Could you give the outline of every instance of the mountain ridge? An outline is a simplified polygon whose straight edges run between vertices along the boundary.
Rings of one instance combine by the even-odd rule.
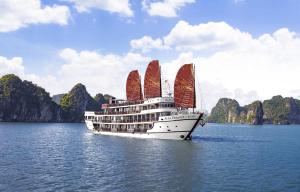
[[[89,94],[83,84],[79,83],[74,86],[68,93],[59,94],[52,97],[45,89],[27,80],[22,80],[17,76],[13,74],[10,74],[0,77],[0,122],[83,122],[84,111],[88,110],[93,111],[100,111],[103,103],[108,103],[112,95],[98,93],[94,98]],[[221,98],[211,112],[207,119],[208,122],[219,123],[238,123],[258,125],[265,124],[300,124],[300,100],[289,97],[284,97],[277,95],[268,100],[260,101],[255,101],[242,107],[236,100],[228,98]]]
[[[244,106],[240,106],[236,100],[228,98],[221,98],[213,108],[210,114],[207,118],[208,122],[217,123],[237,123],[258,125],[265,124],[300,124],[300,100],[289,97],[283,97],[280,95],[271,97],[273,98],[262,101],[255,101],[250,104]]]
[[[102,103],[108,103],[109,98],[113,96],[105,94],[101,100],[97,100],[88,93],[84,85],[79,83],[74,86],[68,93],[56,95],[50,98],[50,94],[43,88],[25,80],[23,81],[17,76],[13,74],[8,74],[0,77],[0,122],[83,122],[84,111],[88,110],[95,111],[100,111]]]

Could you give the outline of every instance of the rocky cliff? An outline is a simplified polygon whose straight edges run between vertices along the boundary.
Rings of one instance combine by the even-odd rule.
[[[48,92],[47,92],[42,88],[31,83],[27,81],[23,81],[18,77],[14,75],[10,74],[11,75],[6,75],[0,78],[0,121],[14,121],[18,122],[22,121],[31,122],[62,122],[61,113],[61,108],[57,104],[53,102]]]
[[[225,122],[232,123],[236,123],[239,121],[239,117],[241,110],[241,109],[237,101],[232,99],[222,98],[222,100],[221,98],[213,109],[212,108],[211,114],[208,118],[208,121],[212,122],[221,123]]]
[[[60,105],[61,106],[63,111],[62,116],[65,121],[70,122],[79,122],[83,121],[84,113],[84,111],[99,111],[101,106],[93,99],[87,91],[84,85],[80,84],[75,85],[68,94],[66,94],[61,98]]]
[[[102,106],[102,104],[109,103],[109,101],[111,98],[115,98],[113,96],[106,94],[102,95],[104,94],[98,93],[94,98],[94,100],[99,104],[97,105]]]
[[[85,110],[96,111],[101,110],[101,105],[104,103],[108,103],[112,96],[105,94],[98,93],[93,99],[90,95],[83,84],[78,84],[73,87],[69,93],[57,95],[52,98],[50,96],[44,89],[26,80],[23,81],[18,77],[12,74],[8,74],[0,78],[0,121],[27,122],[79,122],[83,121],[83,115]],[[265,123],[278,124],[300,124],[300,101],[291,97],[284,98],[281,96],[275,96],[269,100],[266,100],[262,102],[257,101],[245,106],[240,106],[236,100],[225,98],[220,99],[216,105],[212,110],[210,116],[207,118],[209,122],[226,123],[232,123],[261,124]]]
[[[101,104],[108,102],[109,98],[113,96],[98,94],[97,98],[101,98],[98,96],[102,95],[101,99],[96,100],[90,96],[84,85],[78,84],[73,87],[69,93],[57,95],[52,98],[50,96],[44,89],[26,80],[23,81],[18,77],[12,74],[6,75],[0,78],[0,121],[11,122],[79,122],[83,121],[83,115],[86,110],[96,111],[100,110]]]
[[[225,98],[220,99],[216,105],[212,110],[210,115],[208,118],[208,122],[225,123],[239,123],[252,124],[257,125],[265,123],[276,124],[300,124],[300,100],[295,99],[290,97],[284,98],[281,96],[274,96],[272,99],[263,101],[264,102],[256,101],[248,105],[241,107],[236,100]]]
[[[256,101],[250,104],[245,106],[244,109],[245,113],[245,117],[244,117],[242,122],[249,124],[258,125],[262,124],[264,123],[263,118],[264,113],[263,109],[263,105],[262,102],[258,101]]]
[[[256,101],[250,104],[243,107],[241,107],[237,101],[232,99],[226,98],[221,98],[216,105],[212,110],[210,116],[208,117],[208,121],[210,122],[223,123],[237,123],[258,124],[262,124],[263,122],[263,111],[262,104],[260,101]]]
[[[266,123],[279,124],[299,124],[300,122],[300,100],[295,99],[291,97],[288,97],[284,98],[281,96],[275,96],[269,100],[265,100],[263,103],[264,117],[264,122]]]

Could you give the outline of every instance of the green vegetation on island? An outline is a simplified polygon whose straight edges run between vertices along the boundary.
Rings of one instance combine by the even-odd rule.
[[[263,103],[264,117],[264,121],[265,123],[274,124],[299,124],[300,122],[300,100],[295,99],[291,97],[288,97],[284,98],[281,96],[274,96],[273,98],[269,100],[265,100]]]
[[[83,120],[84,111],[88,110],[93,111],[100,111],[102,103],[107,103],[111,95],[103,95],[103,99],[99,100],[93,98],[90,95],[83,84],[78,84],[73,87],[69,93],[56,95],[51,98],[48,92],[44,89],[26,80],[22,81],[17,75],[10,74],[0,77],[0,122],[72,122],[82,122]],[[96,95],[102,95],[101,93]]]
[[[62,115],[63,119],[70,122],[75,122],[82,118],[84,114],[84,111],[99,111],[101,107],[90,95],[87,91],[84,85],[83,85],[79,83],[74,86],[69,93],[64,95],[61,99],[60,104],[61,107],[63,112]]]
[[[104,94],[104,95],[100,93],[98,93],[94,98],[94,100],[99,104],[97,105],[102,106],[102,104],[109,103],[109,101],[111,98],[115,98],[114,97],[108,94]]]
[[[0,80],[0,121],[5,121],[28,122],[62,122],[61,115],[61,110],[60,106],[53,102],[48,92],[47,92],[42,88],[27,81],[23,81],[18,77],[12,74],[3,76]]]
[[[80,84],[76,84],[68,93],[55,95],[51,98],[48,92],[44,89],[26,80],[22,81],[18,76],[11,74],[0,77],[0,122],[83,122],[84,111],[100,111],[102,104],[110,102],[111,95],[98,93],[94,98],[88,93],[84,85]],[[207,118],[207,122],[226,123],[233,123],[252,124],[257,125],[266,123],[271,124],[300,124],[300,101],[291,97],[274,96],[270,99],[262,102],[257,101],[245,106],[240,106],[237,100],[225,98],[220,99]]]
[[[218,102],[216,106],[212,109],[211,113],[208,117],[208,121],[210,122],[223,123],[238,123],[257,124],[261,124],[262,122],[263,115],[262,108],[262,104],[260,101],[256,101],[250,104],[243,107],[241,107],[237,101],[232,99],[225,98],[221,98]]]
[[[290,97],[284,98],[281,96],[273,96],[270,100],[266,100],[262,102],[256,101],[248,105],[242,107],[236,100],[225,98],[221,98],[213,109],[208,117],[208,122],[225,123],[233,123],[252,124],[256,125],[263,124],[300,124],[300,100],[295,99]]]

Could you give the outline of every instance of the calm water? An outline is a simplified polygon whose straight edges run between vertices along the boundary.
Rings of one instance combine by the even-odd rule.
[[[1,123],[0,128],[0,191],[135,191],[250,191],[300,191],[300,126],[261,126],[223,125],[211,124],[196,130],[193,141],[179,141],[149,140],[93,135],[86,130],[84,124],[25,124]]]

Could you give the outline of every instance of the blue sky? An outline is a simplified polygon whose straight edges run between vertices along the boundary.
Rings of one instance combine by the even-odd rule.
[[[192,24],[205,23],[211,21],[224,21],[233,26],[256,36],[266,33],[271,33],[277,29],[282,27],[286,27],[293,31],[299,31],[300,27],[300,22],[296,20],[300,17],[300,1],[294,0],[289,0],[285,1],[279,0],[243,0],[239,1],[231,0],[200,0],[195,3],[186,6],[178,11],[178,17],[172,18],[159,17],[157,16],[152,17],[142,10],[142,6],[140,1],[130,1],[131,7],[135,14],[133,18],[127,18],[101,10],[94,9],[89,13],[78,13],[70,3],[65,2],[48,0],[41,2],[45,5],[62,4],[70,6],[72,17],[67,26],[61,26],[53,24],[45,25],[32,25],[13,32],[5,33],[0,33],[0,53],[7,57],[20,56],[24,57],[26,69],[32,71],[45,72],[41,64],[50,65],[56,65],[60,61],[56,57],[56,52],[66,47],[71,47],[77,50],[99,50],[103,52],[124,53],[130,49],[129,41],[135,38],[144,36],[146,34],[156,38],[167,34],[174,25],[180,20],[185,20]]]
[[[132,66],[127,65],[119,75],[123,77],[125,72],[138,68],[142,71],[152,58],[158,59],[167,67],[177,62],[181,54],[192,54],[191,60],[202,61],[203,59],[212,60],[214,56],[225,52],[224,47],[219,47],[214,43],[208,47],[199,49],[194,47],[184,48],[183,44],[179,45],[173,42],[168,43],[163,40],[181,20],[192,26],[204,25],[210,22],[219,23],[223,22],[229,27],[242,33],[237,32],[236,37],[250,35],[253,43],[265,34],[269,34],[275,39],[272,34],[281,29],[288,29],[285,35],[292,34],[292,42],[298,42],[298,34],[300,30],[300,1],[296,0],[201,0],[132,1],[88,0],[90,4],[86,11],[79,10],[76,6],[84,4],[84,0],[29,0],[35,3],[40,3],[39,9],[43,10],[47,7],[63,6],[65,17],[59,19],[61,11],[53,14],[47,14],[36,17],[53,17],[53,19],[46,18],[40,19],[25,12],[11,22],[9,17],[3,17],[12,14],[18,15],[17,9],[10,7],[15,6],[21,9],[30,9],[30,6],[23,7],[24,1],[16,0],[17,4],[7,0],[3,0],[0,4],[0,19],[0,57],[7,59],[7,63],[15,57],[22,58],[21,69],[16,70],[9,64],[2,64],[7,68],[1,75],[5,72],[13,72],[44,87],[52,94],[69,90],[73,83],[82,81],[85,77],[71,79],[63,86],[49,85],[45,75],[54,81],[61,81],[59,72],[66,68],[70,70],[79,65],[74,59],[66,58],[62,51],[67,49],[77,52],[73,56],[84,51],[104,56],[113,55],[122,61],[128,53],[136,54],[136,63]],[[291,95],[296,97],[300,96],[299,87],[291,87],[287,90],[281,90],[263,92],[263,87],[256,90],[254,86],[244,87],[230,84],[231,80],[227,82],[230,86],[222,83],[222,76],[215,76],[216,81],[211,82],[209,78],[200,81],[209,84],[207,90],[215,89],[224,90],[215,94],[215,99],[209,103],[215,102],[216,98],[222,96],[231,96],[246,102],[250,99],[263,99],[275,94]],[[144,51],[140,46],[134,47],[130,41],[140,39],[145,36],[151,37],[151,41],[157,39],[161,40],[163,45]],[[160,9],[158,13],[150,10],[151,4],[156,2],[167,3],[174,6],[175,16],[171,14],[161,14],[166,10]],[[101,79],[93,79],[86,81],[88,90],[93,94],[99,92],[109,92],[109,90],[100,86],[94,87]],[[131,10],[124,11],[124,6],[119,9],[114,5],[107,8],[106,4],[117,4],[121,2]],[[13,22],[26,23],[23,25],[12,29],[9,24]],[[80,62],[84,67],[80,69],[85,70],[83,63],[93,61],[97,64],[97,60],[84,57],[86,60]],[[286,53],[282,57],[287,56],[293,52],[296,45],[290,45],[291,52]],[[215,35],[219,33],[212,28],[212,42]],[[230,46],[225,45],[228,52],[232,53],[231,41]],[[112,91],[112,93],[122,97],[121,91]],[[230,39],[230,34],[224,35],[226,42]],[[200,38],[199,43],[209,41],[210,37],[203,42]],[[276,77],[277,71],[270,78]],[[246,47],[249,40],[244,41]],[[213,68],[217,74],[218,68]],[[297,66],[292,63],[290,67]],[[120,78],[120,83],[125,79]],[[200,31],[206,29],[200,27]],[[6,24],[2,27],[1,22]],[[216,44],[221,40],[217,39]],[[266,60],[273,60],[273,57]],[[195,39],[200,37],[195,35]],[[299,69],[294,67],[294,71]],[[99,70],[99,74],[104,73]]]

